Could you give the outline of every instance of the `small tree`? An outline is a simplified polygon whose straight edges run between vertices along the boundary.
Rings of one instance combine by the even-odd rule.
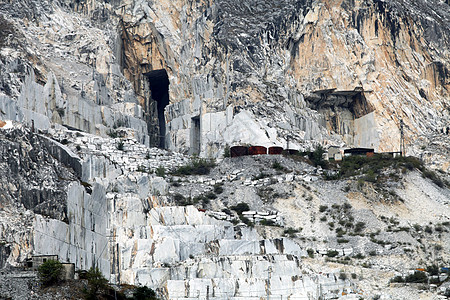
[[[97,267],[95,268],[91,267],[88,271],[86,275],[88,282],[88,288],[83,291],[85,295],[85,299],[88,300],[93,300],[97,299],[97,295],[102,291],[106,290],[108,286],[108,280],[103,276],[101,272]]]
[[[313,162],[314,166],[320,166],[323,168],[325,168],[327,166],[327,162],[323,159],[323,154],[326,152],[320,144],[311,154],[310,156],[310,160]]]
[[[41,282],[43,286],[50,286],[57,283],[61,280],[61,278],[63,267],[62,263],[56,260],[48,260],[38,267],[38,275]]]
[[[231,154],[229,145],[227,145],[229,144],[225,145],[224,152],[223,156],[224,158],[231,157]]]
[[[136,300],[157,300],[156,295],[156,293],[151,289],[146,286],[142,286],[144,287],[137,287],[133,294],[133,299]]]

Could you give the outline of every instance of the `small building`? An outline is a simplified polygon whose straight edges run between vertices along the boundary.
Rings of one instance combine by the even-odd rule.
[[[344,156],[361,156],[372,157],[374,154],[374,149],[372,148],[352,148],[344,150]]]
[[[267,148],[263,146],[251,146],[250,148],[249,146],[248,153],[250,155],[263,155],[267,154]]]
[[[334,159],[336,161],[341,161],[342,159],[342,154],[340,149],[341,148],[336,146],[332,146],[328,148],[328,159]]]
[[[26,263],[26,267],[29,268],[34,271],[37,271],[40,266],[44,263],[50,260],[54,260],[58,261],[58,255],[34,255],[31,259],[27,259]],[[61,279],[67,280],[68,279],[74,279],[75,273],[75,265],[72,263],[62,263],[63,268],[62,273]]]
[[[244,156],[248,155],[248,147],[246,146],[232,146],[230,149],[230,156],[233,157],[237,157]]]
[[[271,146],[273,147],[269,147],[268,153],[271,155],[281,155],[283,152],[283,148],[278,146]]]
[[[35,271],[44,263],[50,260],[58,260],[58,255],[35,255],[31,257],[33,258],[27,260],[26,265],[27,267],[33,269],[31,270]]]

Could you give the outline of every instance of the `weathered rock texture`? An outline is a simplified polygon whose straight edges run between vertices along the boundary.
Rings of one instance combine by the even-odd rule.
[[[343,142],[350,146],[373,147],[380,151],[399,151],[399,120],[404,119],[406,142],[413,144],[417,138],[430,142],[431,134],[440,131],[448,125],[449,53],[449,6],[441,1],[405,1],[400,4],[395,1],[265,1],[169,2],[159,1],[154,3],[126,2],[119,12],[126,24],[123,28],[124,44],[135,45],[124,51],[130,80],[145,85],[145,74],[149,70],[164,68],[169,72],[171,105],[165,110],[168,127],[166,145],[173,149],[213,155],[226,143],[278,144],[286,145],[286,136],[299,143],[293,147],[309,147],[311,140],[336,143]],[[243,124],[240,111],[247,114]]]
[[[48,128],[50,122],[62,123],[93,133],[106,134],[111,127],[127,126],[134,129],[141,142],[164,146],[173,150],[210,156],[219,156],[225,144],[277,145],[291,148],[306,149],[318,143],[353,146],[373,147],[378,151],[399,151],[400,119],[405,122],[405,134],[408,153],[420,152],[421,146],[440,140],[449,123],[449,5],[441,1],[337,1],[187,1],[158,1],[152,2],[127,0],[122,2],[84,1],[73,3],[45,5],[37,1],[17,12],[9,3],[2,3],[8,25],[2,47],[2,85],[6,97],[2,96],[2,111],[10,118],[35,122],[41,128]],[[43,91],[35,82],[46,83]]]
[[[448,189],[438,188],[416,174],[400,183],[394,182],[379,194],[371,184],[326,184],[318,180],[319,168],[290,166],[293,174],[266,176],[262,171],[274,161],[267,160],[261,165],[241,163],[244,170],[178,183],[185,198],[213,191],[216,183],[229,183],[227,197],[204,205],[215,212],[204,213],[193,206],[169,206],[177,203],[162,173],[188,162],[183,153],[220,157],[226,145],[278,146],[304,150],[319,144],[343,147],[372,147],[379,151],[399,151],[400,120],[404,120],[407,151],[447,171],[449,147],[450,9],[447,3],[438,0],[396,1],[297,1],[293,0],[143,1],[33,1],[0,2],[0,120],[14,120],[28,125],[9,124],[0,133],[1,174],[0,187],[0,267],[20,265],[29,254],[57,254],[62,261],[73,262],[78,270],[97,265],[111,282],[149,285],[167,298],[258,299],[267,295],[305,299],[341,289],[349,282],[334,277],[338,267],[311,271],[303,261],[307,247],[322,255],[339,248],[339,255],[370,254],[405,255],[405,244],[416,247],[410,267],[419,259],[430,259],[430,249],[443,249],[440,260],[448,260],[448,199]],[[419,222],[409,234],[399,226],[398,232],[388,233],[367,229],[368,236],[336,240],[334,228],[315,217],[320,205],[349,204],[374,228],[392,229],[384,215],[400,219],[404,228]],[[246,200],[253,206],[252,220],[268,220],[269,210],[275,210],[273,221],[297,228],[304,227],[303,239],[279,238],[283,231],[264,229],[262,233],[244,226],[230,224],[231,214],[217,211]],[[396,200],[393,214],[382,201]],[[435,221],[430,234],[418,230]],[[316,236],[328,238],[316,243]],[[146,147],[150,145],[175,151]],[[304,183],[317,180],[318,185]],[[353,245],[344,248],[340,242]]]

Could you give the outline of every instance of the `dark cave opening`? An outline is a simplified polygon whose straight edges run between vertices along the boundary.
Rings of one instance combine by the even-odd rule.
[[[157,106],[157,112],[159,131],[159,148],[165,148],[166,122],[165,123],[164,111],[165,107],[169,104],[169,84],[170,84],[167,73],[165,69],[161,69],[159,70],[155,70],[145,73],[148,79],[150,87],[151,93],[151,98],[156,102]]]
[[[192,124],[191,127],[191,153],[189,154],[195,155],[199,155],[200,153],[201,144],[200,117],[195,117],[191,119]]]

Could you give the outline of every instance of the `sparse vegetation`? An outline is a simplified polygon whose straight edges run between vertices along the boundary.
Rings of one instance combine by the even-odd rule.
[[[93,300],[98,299],[98,297],[101,293],[106,291],[108,288],[108,281],[103,275],[99,269],[91,267],[88,271],[87,273],[88,287],[84,289],[83,293],[86,300]]]
[[[160,177],[165,177],[166,173],[166,169],[162,166],[158,167],[155,171],[155,174]]]
[[[272,220],[264,219],[260,221],[260,224],[266,226],[277,226],[277,224]]]
[[[117,150],[123,151],[124,149],[124,145],[123,141],[119,141],[116,145]]]
[[[428,279],[428,277],[425,272],[420,271],[416,271],[412,274],[408,275],[405,277],[399,276],[395,276],[392,280],[391,278],[391,282],[400,283],[427,283]]]
[[[284,171],[285,169],[280,163],[279,161],[274,161],[272,164],[272,168],[278,171]]]
[[[320,145],[309,155],[310,159],[314,165],[315,166],[322,166],[320,167],[325,168],[328,166],[328,162],[323,159],[323,155],[325,152],[325,151],[321,145]]]
[[[216,165],[214,161],[212,159],[208,159],[196,158],[196,157],[191,159],[190,163],[184,166],[181,166],[172,172],[172,175],[180,176],[193,175],[205,175],[209,174],[211,169]]]
[[[346,157],[340,165],[339,171],[336,176],[328,177],[325,179],[338,179],[364,175],[358,182],[360,189],[365,181],[373,183],[386,181],[389,177],[391,180],[398,181],[400,178],[397,172],[391,172],[387,173],[382,171],[389,168],[393,168],[403,174],[416,169],[422,173],[423,177],[428,178],[433,181],[436,185],[442,188],[448,184],[438,176],[435,172],[428,170],[418,158],[412,157],[394,157],[384,154],[375,154],[373,157],[359,156],[358,155]]]
[[[137,289],[133,292],[133,300],[157,300],[156,294],[155,291],[154,291],[146,286],[142,286],[142,287],[135,288]]]
[[[231,206],[230,209],[234,210],[239,215],[240,215],[245,211],[249,211],[250,209],[248,204],[244,202],[241,202],[234,206]]]
[[[38,275],[39,279],[43,286],[47,287],[55,284],[61,281],[61,277],[63,269],[63,266],[59,261],[55,260],[48,260],[38,267]]]
[[[339,254],[338,251],[334,250],[329,250],[326,255],[329,257],[335,257]]]
[[[116,130],[109,130],[107,133],[109,137],[113,138],[117,138],[118,136],[118,132],[117,134]]]
[[[328,208],[328,206],[326,205],[322,205],[319,207],[319,211],[321,212],[325,212]]]
[[[286,228],[284,231],[284,235],[287,235],[291,237],[291,238],[296,236],[294,235],[300,231],[300,230],[290,227]]]
[[[224,156],[224,158],[231,157],[231,155],[230,148],[228,144],[226,144],[224,150],[223,158]]]
[[[224,190],[223,188],[223,184],[215,184],[214,187],[214,193],[218,194],[222,194]]]

